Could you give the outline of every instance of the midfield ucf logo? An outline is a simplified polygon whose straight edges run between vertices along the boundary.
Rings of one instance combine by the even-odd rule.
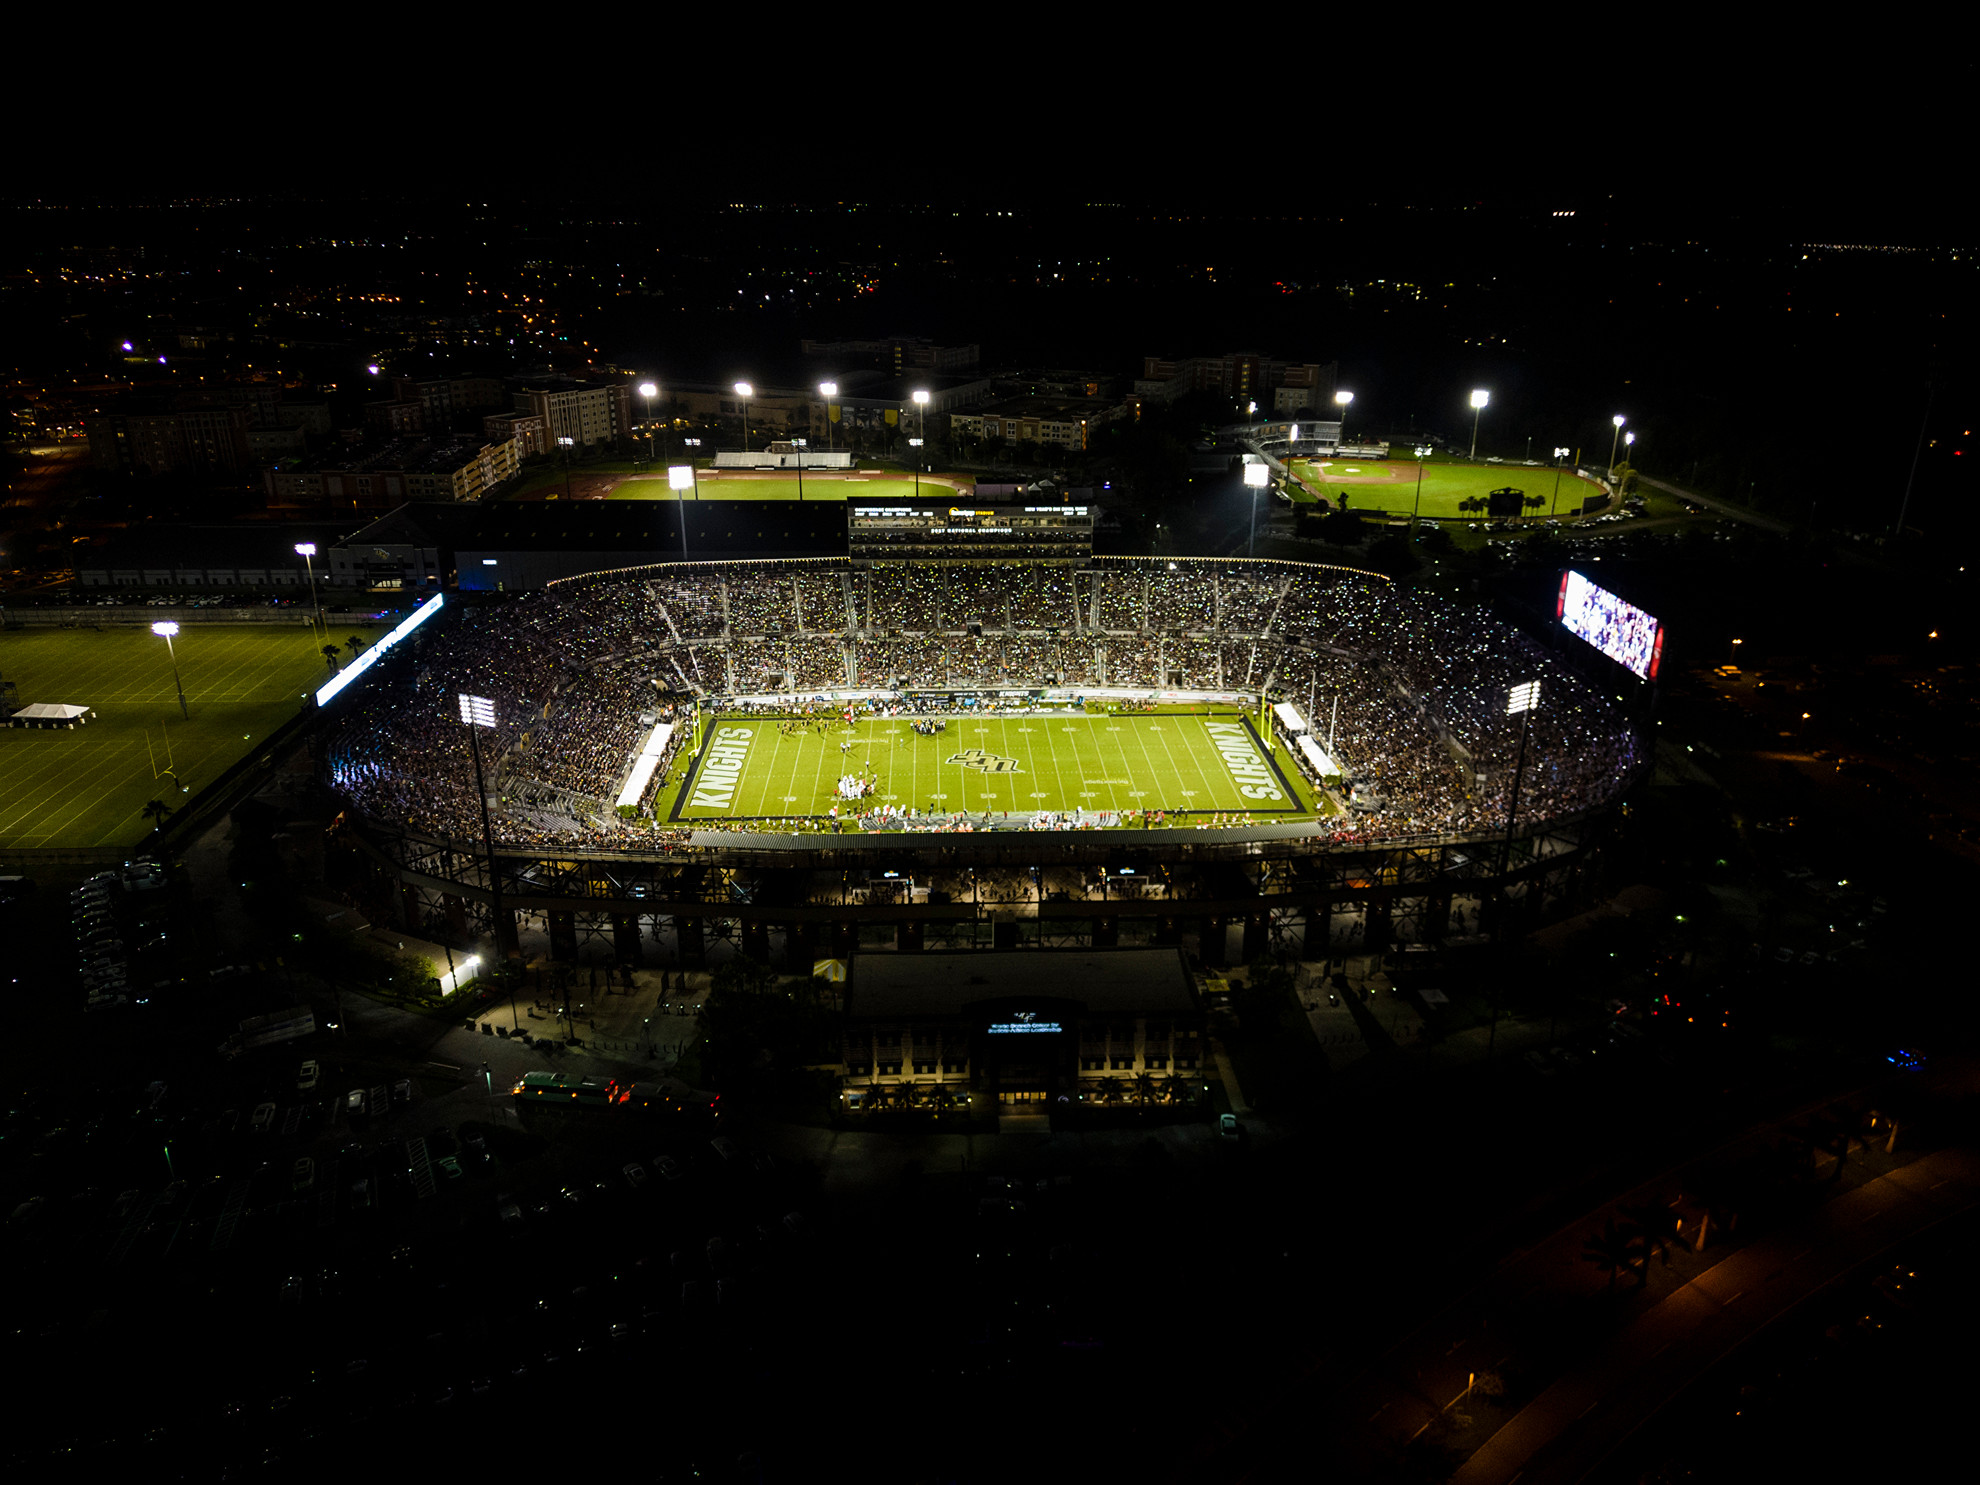
[[[980,748],[973,748],[958,752],[945,760],[947,764],[981,770],[988,773],[1013,773],[1021,771],[1015,758],[991,754]]]

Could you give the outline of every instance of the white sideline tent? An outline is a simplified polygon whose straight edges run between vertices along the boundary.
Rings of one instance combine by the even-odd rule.
[[[7,717],[8,726],[71,729],[95,719],[94,708],[79,705],[35,703],[17,710]]]
[[[1284,727],[1289,734],[1300,734],[1306,732],[1307,724],[1293,705],[1289,702],[1281,702],[1274,705],[1273,709],[1280,725]]]
[[[653,728],[645,745],[635,761],[616,802],[618,806],[637,806],[663,755],[674,728],[672,723],[660,723]]]
[[[1332,760],[1311,734],[1303,734],[1298,737],[1297,742],[1301,752],[1319,777],[1339,776],[1342,771],[1338,763]]]

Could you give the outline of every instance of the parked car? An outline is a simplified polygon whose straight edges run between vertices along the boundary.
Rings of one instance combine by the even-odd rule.
[[[320,1066],[314,1059],[303,1061],[300,1067],[296,1086],[298,1091],[307,1091],[316,1087],[320,1076]]]

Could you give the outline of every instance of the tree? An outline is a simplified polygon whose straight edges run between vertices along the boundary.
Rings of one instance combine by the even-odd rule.
[[[1491,514],[1496,518],[1513,518],[1519,516],[1524,507],[1525,492],[1515,487],[1502,487],[1489,492],[1487,499]]]
[[[346,650],[354,657],[360,654],[367,646],[365,641],[361,636],[353,635],[347,638],[345,645]]]
[[[1601,1231],[1590,1237],[1584,1245],[1581,1257],[1608,1275],[1609,1288],[1612,1293],[1619,1273],[1635,1264],[1639,1239],[1610,1217]]]
[[[1135,1076],[1133,1085],[1135,1100],[1138,1105],[1144,1107],[1154,1100],[1155,1085],[1152,1075],[1143,1071]]]
[[[152,799],[145,804],[142,811],[143,817],[154,822],[154,828],[161,828],[174,812],[172,808],[162,800]]]
[[[328,667],[333,671],[337,669],[337,657],[340,652],[340,647],[335,644],[327,644],[322,647],[321,652],[324,656]]]
[[[1652,1203],[1622,1208],[1621,1212],[1628,1225],[1626,1230],[1637,1245],[1639,1287],[1647,1286],[1649,1261],[1653,1256],[1660,1257],[1667,1268],[1670,1263],[1670,1250],[1676,1234],[1677,1216],[1671,1208]]]
[[[1524,496],[1523,507],[1529,511],[1536,511],[1545,507],[1547,503],[1546,498],[1538,494]]]

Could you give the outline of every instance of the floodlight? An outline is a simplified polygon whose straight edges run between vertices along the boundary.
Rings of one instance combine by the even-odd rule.
[[[317,554],[318,549],[315,543],[311,542],[297,543],[294,548],[296,554],[312,557]]]
[[[1290,426],[1289,433],[1289,443],[1296,443],[1299,437],[1299,426],[1296,422]]]
[[[1568,447],[1555,447],[1553,451],[1553,456],[1558,459],[1563,459],[1568,457],[1571,451]]]
[[[1355,393],[1348,391],[1342,390],[1336,392],[1333,399],[1336,404],[1344,408],[1354,400]]]
[[[1508,715],[1520,714],[1537,708],[1540,690],[1540,682],[1536,680],[1518,684],[1510,688],[1506,710]]]
[[[1469,405],[1476,409],[1481,409],[1489,403],[1490,394],[1488,390],[1479,389],[1471,392]]]
[[[670,466],[668,470],[669,488],[677,491],[692,488],[695,482],[695,474],[692,466]]]
[[[930,394],[925,390],[914,390],[911,395],[911,399],[916,405],[925,407],[930,399]]]
[[[1246,487],[1259,488],[1267,486],[1270,481],[1270,468],[1262,462],[1254,462],[1243,465],[1243,480]]]
[[[838,386],[836,382],[829,381],[820,383],[818,389],[820,394],[828,398],[835,397],[838,393]]]
[[[734,390],[737,395],[746,399],[753,396],[753,387],[749,382],[739,381],[734,384]]]
[[[1633,432],[1629,432],[1624,435],[1623,440],[1625,447],[1632,445],[1636,440],[1637,435]]]
[[[176,622],[168,621],[159,621],[151,624],[151,632],[162,637],[170,638],[180,632],[180,627]]]
[[[1624,415],[1617,414],[1612,417],[1612,425],[1619,430],[1626,422]]]
[[[659,389],[655,383],[648,381],[640,384],[637,389],[642,397],[650,399],[657,395]]]
[[[457,693],[461,720],[466,725],[492,727],[496,724],[494,704],[490,699],[471,695],[467,693]]]

